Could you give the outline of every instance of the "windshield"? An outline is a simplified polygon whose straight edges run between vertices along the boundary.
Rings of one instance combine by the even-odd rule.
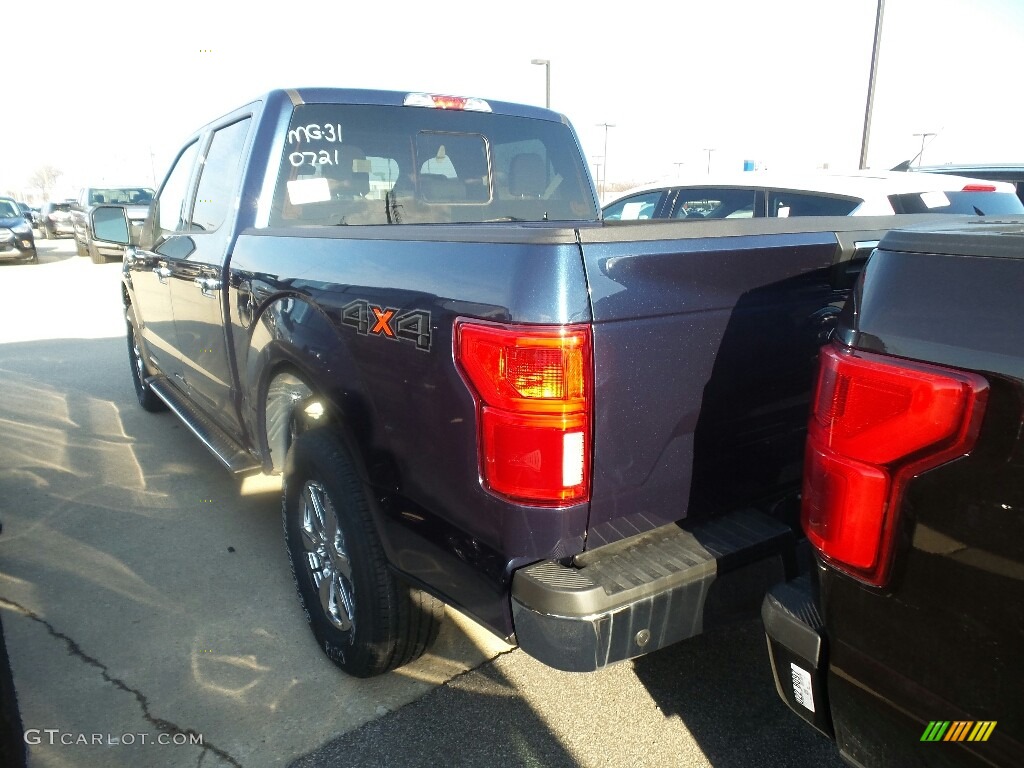
[[[4,200],[0,200],[0,217],[8,218],[13,217],[21,217],[23,214],[17,204],[11,201]]]
[[[148,188],[97,188],[91,190],[89,194],[89,205],[113,204],[126,205],[149,205],[152,200],[154,192]]]
[[[271,217],[271,226],[480,222],[501,221],[597,220],[598,214],[580,151],[570,129],[562,123],[484,113],[387,106],[317,104],[297,106],[294,110],[281,161]]]

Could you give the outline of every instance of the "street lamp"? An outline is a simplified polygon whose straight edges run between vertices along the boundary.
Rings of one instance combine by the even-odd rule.
[[[532,59],[531,63],[535,65],[544,65],[546,72],[546,100],[545,105],[549,110],[551,106],[551,81],[550,76],[551,68],[551,64],[550,60],[544,59]]]
[[[604,141],[604,153],[603,157],[604,161],[604,172],[603,179],[601,183],[600,194],[601,202],[604,203],[607,175],[607,149],[608,129],[610,128],[617,127],[613,124],[605,123],[597,124],[598,127],[603,126],[605,130]]]
[[[707,167],[707,174],[710,175],[710,171],[711,155],[715,150],[715,148],[705,148],[704,151],[708,152]]]

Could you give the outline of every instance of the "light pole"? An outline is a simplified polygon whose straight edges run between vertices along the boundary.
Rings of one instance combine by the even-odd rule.
[[[546,75],[546,87],[545,91],[546,95],[545,107],[550,109],[551,105],[551,64],[550,60],[544,59],[532,59],[531,63],[535,65],[542,65],[545,67]]]
[[[707,174],[710,175],[710,171],[711,155],[715,150],[714,148],[703,148],[708,153],[707,166]]]
[[[866,169],[871,121],[881,39],[884,10],[884,0],[878,0],[874,38],[864,120],[859,165],[859,169]]]
[[[605,130],[604,139],[604,153],[603,157],[604,161],[604,175],[601,183],[600,194],[602,204],[605,198],[607,174],[607,151],[608,129],[617,126],[605,122],[597,125],[599,127],[603,126]]]
[[[682,161],[677,161],[673,163],[676,168],[676,178],[678,179],[680,176],[681,167],[686,163]]]

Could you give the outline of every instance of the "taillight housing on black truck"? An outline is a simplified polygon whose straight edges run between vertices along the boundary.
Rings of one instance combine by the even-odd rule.
[[[591,468],[593,371],[591,330],[589,325],[544,326],[504,325],[459,320],[455,327],[455,359],[478,403],[477,426],[481,477],[486,488],[495,494],[522,503],[550,506],[573,504],[589,500]]]
[[[838,569],[866,583],[882,587],[889,578],[902,495],[910,478],[969,452],[976,442],[988,394],[988,383],[980,375],[832,345],[821,350],[819,374],[808,431],[803,487],[802,520],[806,535],[824,559]]]

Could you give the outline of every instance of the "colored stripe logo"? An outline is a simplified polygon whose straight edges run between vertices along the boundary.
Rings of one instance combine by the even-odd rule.
[[[980,742],[987,741],[997,725],[997,721],[930,721],[920,739],[923,742],[936,742],[940,741],[955,742]]]

